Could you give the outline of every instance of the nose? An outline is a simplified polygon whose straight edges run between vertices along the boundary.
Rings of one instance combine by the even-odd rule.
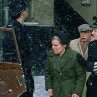
[[[80,37],[84,37],[85,35],[82,31],[80,34]]]
[[[85,35],[83,34],[79,37],[81,38],[85,38]]]
[[[54,46],[52,44],[52,49],[54,49]]]
[[[92,32],[92,35],[96,34],[95,33],[94,29]]]

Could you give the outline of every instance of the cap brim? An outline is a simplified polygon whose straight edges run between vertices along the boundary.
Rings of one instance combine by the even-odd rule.
[[[90,27],[95,28],[97,28],[97,25],[93,25],[95,24],[91,25]]]

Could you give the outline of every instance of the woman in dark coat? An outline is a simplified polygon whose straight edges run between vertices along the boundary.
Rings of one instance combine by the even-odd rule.
[[[79,64],[76,59],[76,54],[78,53],[72,50],[68,47],[69,40],[66,34],[59,32],[60,33],[56,33],[53,35],[51,40],[52,50],[48,52],[47,60],[45,70],[45,80],[46,90],[47,90],[50,97],[81,97],[83,89],[85,82],[85,71]]]
[[[78,55],[77,54],[77,59],[86,70],[86,71],[91,72],[91,73],[86,83],[87,87],[87,92],[86,97],[97,97],[97,24],[93,24],[92,27],[93,28],[92,35],[94,39],[94,41],[90,42],[88,48],[88,57],[87,62],[82,56]]]
[[[33,97],[34,86],[34,82],[33,77],[31,71],[31,48],[32,44],[31,46],[29,35],[24,24],[23,25],[24,21],[28,15],[28,7],[25,1],[23,0],[11,0],[9,7],[9,11],[10,19],[11,19],[8,24],[7,27],[11,27],[14,28],[17,40],[17,41],[19,48],[22,64],[22,66],[24,73],[26,86],[27,90],[27,94],[26,97]],[[12,36],[12,33],[8,33],[5,35],[5,39],[3,41],[3,53],[8,53],[6,54],[8,55],[4,54],[3,59],[5,61],[16,62],[17,60],[15,47],[14,42],[11,36]]]

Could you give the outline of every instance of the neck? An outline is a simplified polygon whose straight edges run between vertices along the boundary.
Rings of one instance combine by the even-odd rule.
[[[21,18],[21,17],[16,20],[19,21],[23,26],[24,20],[24,18]]]
[[[59,55],[60,57],[64,54],[65,50],[64,48],[60,53]]]

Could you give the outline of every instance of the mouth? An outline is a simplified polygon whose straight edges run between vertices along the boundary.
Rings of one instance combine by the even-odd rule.
[[[92,37],[95,37],[95,35],[92,35]]]
[[[82,38],[80,39],[85,40],[87,38]]]

